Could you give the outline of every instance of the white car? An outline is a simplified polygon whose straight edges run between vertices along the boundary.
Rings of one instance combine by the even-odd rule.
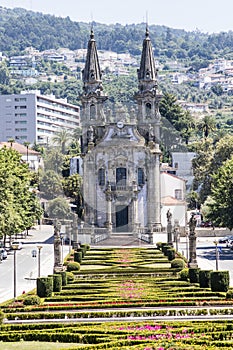
[[[14,249],[14,246],[17,246],[17,250],[21,250],[23,247],[23,243],[19,241],[13,241],[11,244],[11,249]]]

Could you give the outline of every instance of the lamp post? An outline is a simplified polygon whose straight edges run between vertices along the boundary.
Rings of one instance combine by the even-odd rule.
[[[185,232],[186,238],[186,258],[188,262],[189,256],[189,251],[188,240],[189,232],[187,231]]]
[[[41,252],[42,246],[37,246],[38,250],[38,277],[40,277],[40,274],[41,270],[40,272],[41,268]]]
[[[14,276],[14,300],[16,299],[17,289],[17,282],[16,278],[17,276],[16,271],[17,273],[16,268],[16,252],[18,249],[19,244],[18,246],[18,244],[14,244],[13,246],[12,244],[12,248],[14,252],[14,272],[13,270]]]
[[[215,246],[215,250],[216,262],[216,271],[218,271],[218,266],[219,256],[218,243],[216,239],[214,242]]]

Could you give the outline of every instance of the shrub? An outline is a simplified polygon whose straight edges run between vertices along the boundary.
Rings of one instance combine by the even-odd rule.
[[[167,250],[171,248],[171,246],[167,244],[163,245],[162,246],[162,252],[165,254],[163,255],[167,255]]]
[[[82,261],[82,252],[80,251],[76,252],[74,252],[74,262],[76,262],[81,263]]]
[[[169,248],[171,249],[167,249],[166,254],[168,258],[169,261],[171,261],[175,259],[176,253],[175,249],[173,248]]]
[[[67,279],[68,282],[72,282],[74,279],[74,274],[72,272],[68,272],[66,273]]]
[[[229,287],[229,271],[213,271],[215,272],[211,272],[211,289],[212,291],[227,292],[227,291]]]
[[[61,274],[54,274],[53,277],[53,291],[56,292],[60,292],[62,288],[62,278]]]
[[[26,296],[23,302],[24,305],[39,305],[41,304],[41,300],[39,296],[37,295],[28,295],[30,296]]]
[[[180,275],[180,279],[183,281],[188,281],[189,279],[189,269],[187,268],[185,268],[181,270],[179,274]]]
[[[198,268],[189,268],[189,279],[191,283],[199,283],[199,273],[200,269]]]
[[[86,253],[85,248],[81,247],[83,248],[79,248],[78,247],[77,252],[82,254],[82,260],[84,258],[85,254]]]
[[[5,317],[3,312],[4,311],[0,310],[0,324],[2,324]]]
[[[199,279],[200,287],[203,288],[211,288],[211,272],[213,271],[209,270],[200,270],[199,273]]]
[[[229,289],[226,294],[226,299],[233,299],[233,289]]]
[[[39,277],[41,278],[37,278],[37,294],[38,296],[43,298],[44,297],[48,297],[52,296],[53,288],[53,278],[51,277]]]
[[[62,286],[66,286],[67,284],[67,275],[66,271],[62,271],[60,272],[62,279]]]
[[[171,266],[172,268],[176,268],[181,269],[181,270],[185,268],[185,263],[183,259],[179,258],[176,258],[171,261]]]
[[[80,269],[80,264],[77,262],[72,262],[68,263],[67,267],[67,271],[70,272],[75,271],[79,271]]]

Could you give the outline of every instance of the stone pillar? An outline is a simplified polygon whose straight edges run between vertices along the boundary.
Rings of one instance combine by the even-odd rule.
[[[58,272],[63,270],[62,255],[62,250],[60,234],[61,225],[59,221],[58,223],[58,220],[55,220],[54,227],[54,273]]]
[[[196,225],[196,220],[194,216],[194,214],[192,214],[192,215],[189,222],[189,259],[188,266],[191,268],[197,268],[198,266],[196,258],[196,235],[195,231]]]
[[[155,198],[155,219],[154,217],[155,225],[155,229],[158,233],[159,230],[160,232],[162,228],[161,221],[161,190],[160,171],[160,158],[161,152],[159,148],[159,144],[156,143],[155,146],[155,158],[154,177],[155,177],[154,181],[155,187],[154,186]]]
[[[167,243],[172,246],[173,246],[172,237],[172,222],[171,224],[172,213],[170,212],[170,208],[167,212]]]
[[[106,198],[106,226],[108,231],[108,235],[111,235],[112,233],[112,199],[111,186],[108,182],[105,192]]]
[[[134,182],[133,180],[132,189],[133,193],[132,196],[132,206],[133,206],[132,210],[133,214],[132,223],[133,224],[132,226],[133,232],[136,236],[138,233],[138,229],[139,225],[138,218],[138,187],[135,180]]]
[[[73,239],[73,244],[76,245],[78,241],[78,220],[77,222],[78,218],[77,215],[74,213],[73,212],[72,219],[72,223]]]

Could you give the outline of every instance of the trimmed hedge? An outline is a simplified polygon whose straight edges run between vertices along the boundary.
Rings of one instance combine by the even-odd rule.
[[[62,288],[62,278],[61,274],[54,274],[53,277],[53,291],[56,292],[60,292]]]
[[[190,283],[199,283],[199,274],[200,268],[189,268],[189,277]]]
[[[226,294],[226,299],[233,299],[233,289],[229,289]]]
[[[229,288],[229,282],[230,280],[229,275],[229,271],[213,271],[215,272],[211,272],[211,290],[214,291],[227,292],[227,291]]]
[[[76,251],[78,252],[74,252],[74,262],[76,262],[81,263],[82,261],[83,255],[82,251]]]
[[[41,278],[37,278],[37,295],[42,298],[46,297],[50,297],[52,296],[53,288],[53,277],[39,277]]]
[[[168,258],[169,261],[171,261],[175,259],[176,253],[175,249],[173,248],[168,249],[166,250],[166,254]]]
[[[211,274],[212,270],[200,270],[199,273],[199,279],[200,287],[203,288],[211,288]]]
[[[67,275],[66,271],[62,271],[58,273],[62,274],[61,275],[62,279],[62,286],[66,286],[67,284]]]
[[[75,271],[79,271],[80,269],[80,264],[77,262],[71,262],[67,264],[67,271],[70,272]]]
[[[30,295],[26,296],[23,302],[23,304],[27,306],[28,305],[40,305],[41,303],[40,297],[37,295]]]
[[[189,279],[189,269],[187,268],[185,268],[181,270],[179,274],[180,275],[180,279],[183,281],[188,281]]]
[[[185,268],[185,263],[183,259],[179,258],[176,258],[171,261],[171,266],[172,268],[176,268],[181,269],[181,270]]]

